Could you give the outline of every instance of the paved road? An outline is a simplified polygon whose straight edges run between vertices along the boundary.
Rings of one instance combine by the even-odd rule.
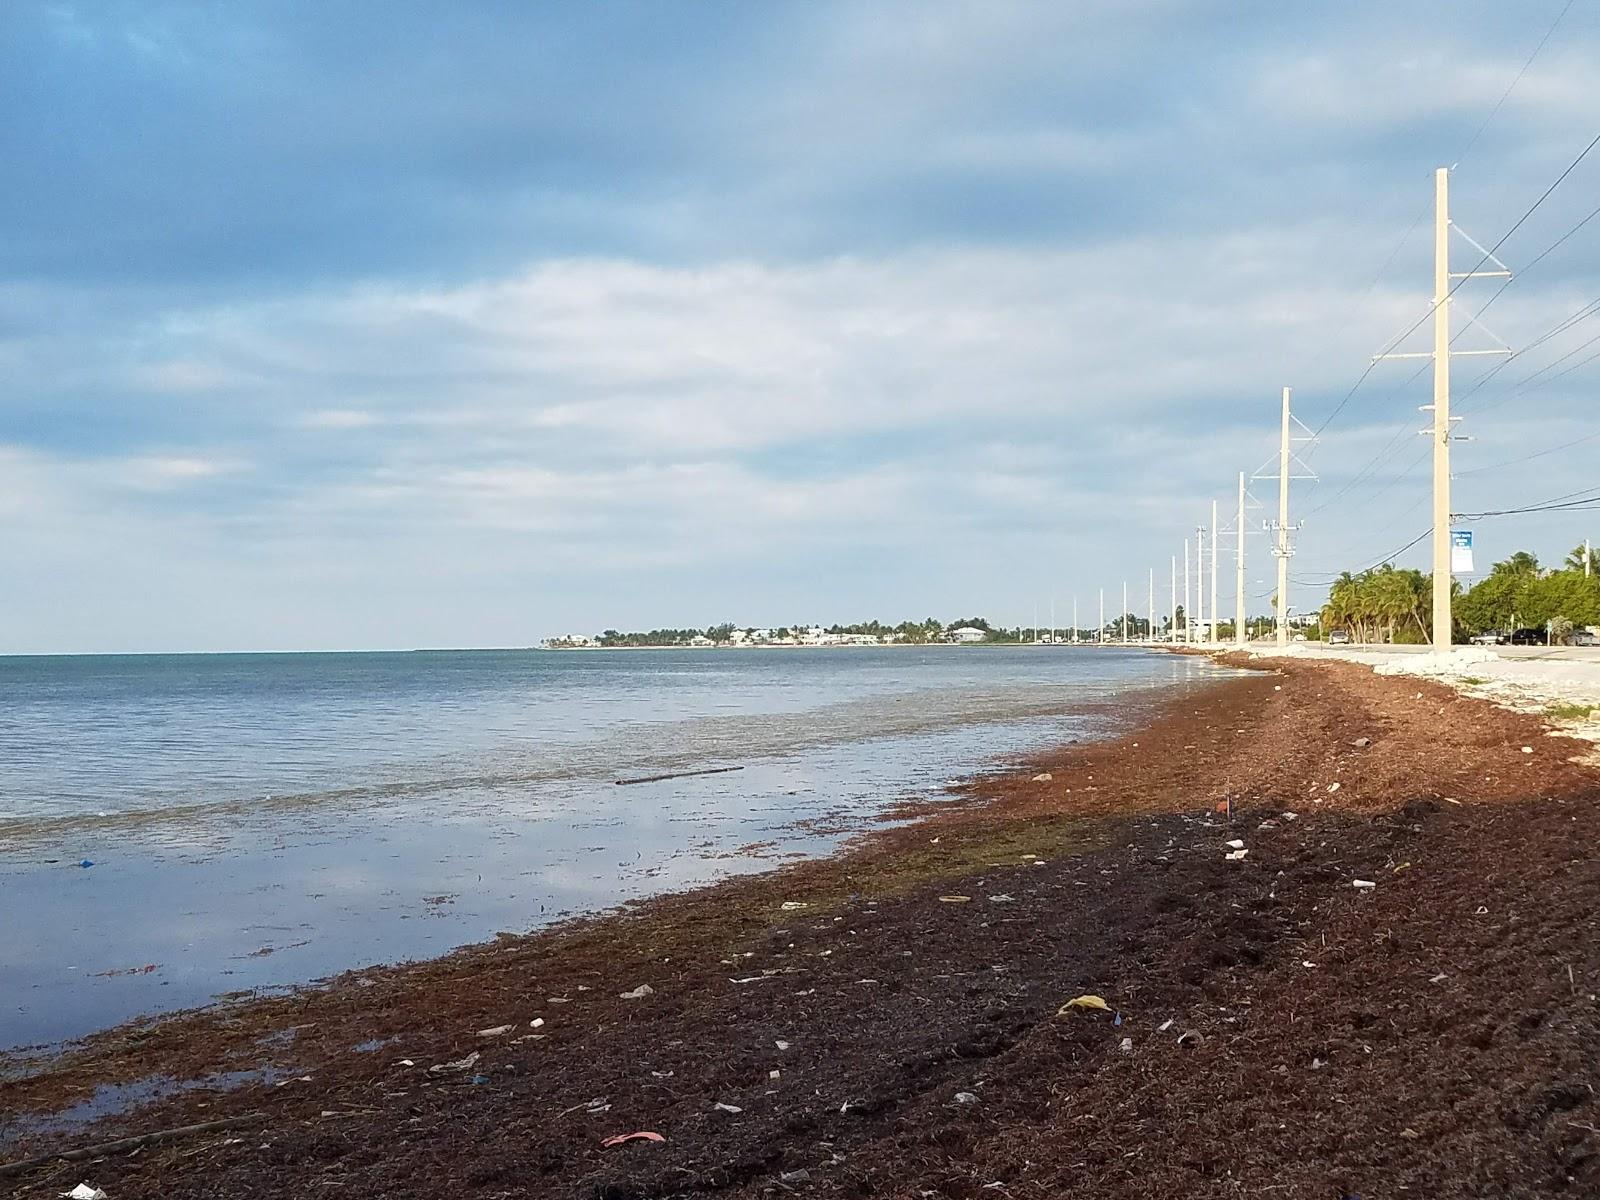
[[[1600,647],[1545,646],[1504,646],[1470,647],[1472,649],[1487,649],[1506,659],[1556,661],[1600,662]],[[1300,649],[1310,648],[1315,653],[1333,654],[1350,653],[1429,653],[1433,648],[1426,645],[1398,645],[1354,644],[1342,647],[1315,643],[1298,643]],[[1470,648],[1458,645],[1457,650]]]

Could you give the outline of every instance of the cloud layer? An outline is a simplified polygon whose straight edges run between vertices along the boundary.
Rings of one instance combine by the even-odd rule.
[[[1277,389],[1287,382],[1308,425],[1322,424],[1383,342],[1427,312],[1430,168],[1457,159],[1455,210],[1464,230],[1492,245],[1591,138],[1596,18],[1574,9],[1499,109],[1494,107],[1555,15],[1463,9],[1443,45],[1404,14],[1148,5],[725,6],[692,23],[657,6],[414,7],[378,30],[318,6],[11,6],[0,20],[0,99],[23,116],[0,133],[21,184],[0,205],[0,516],[6,527],[0,647],[18,651],[524,644],[570,628],[986,612],[1009,623],[1129,584],[1139,600],[1197,524],[1274,450]],[[1418,422],[1428,383],[1403,362],[1374,370],[1315,447],[1296,576],[1308,582],[1388,553],[1427,524]],[[1489,360],[1461,360],[1458,391],[1477,442],[1460,451],[1459,508],[1495,507],[1583,487],[1590,474],[1583,450],[1543,452],[1593,431],[1584,352],[1538,373],[1599,331],[1586,319],[1473,388]],[[1528,343],[1595,298],[1597,219],[1540,260],[1482,315],[1514,347]],[[1501,250],[1514,267],[1531,261],[1590,211],[1599,161],[1584,163]],[[1584,532],[1572,515],[1480,532],[1489,554],[1526,542],[1555,557]],[[1496,293],[1476,282],[1460,294],[1469,312]],[[1257,545],[1251,590],[1270,573]]]

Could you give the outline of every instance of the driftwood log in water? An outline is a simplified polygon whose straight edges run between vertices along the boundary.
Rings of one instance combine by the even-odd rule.
[[[614,781],[616,786],[624,786],[648,783],[687,777],[714,775],[743,770],[744,766],[730,766],[726,767],[704,769],[667,773],[628,779],[619,779]]]

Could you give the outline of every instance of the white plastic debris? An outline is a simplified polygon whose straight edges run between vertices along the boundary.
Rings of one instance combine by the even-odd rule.
[[[428,1068],[429,1073],[436,1075],[461,1072],[469,1069],[476,1064],[481,1056],[479,1052],[475,1051],[461,1059],[435,1064]]]
[[[542,1028],[545,1024],[544,1018],[536,1018],[529,1022],[529,1027],[535,1029]]]
[[[775,1040],[775,1047],[781,1051],[787,1051],[790,1047],[791,1043],[785,1040]]]
[[[477,1036],[481,1038],[488,1038],[504,1036],[512,1031],[514,1027],[511,1023],[483,1029],[477,1031]]]
[[[1240,849],[1229,852],[1224,858],[1229,861],[1239,861],[1244,859],[1249,853],[1247,849]]]
[[[1521,752],[1525,754],[1533,754],[1533,747],[1524,745],[1526,746],[1521,747]]]
[[[1359,890],[1373,890],[1376,886],[1375,882],[1361,879],[1353,879],[1352,886]]]
[[[1330,794],[1338,791],[1341,786],[1341,782],[1336,781],[1329,785],[1327,790]]]
[[[621,993],[619,998],[627,1000],[633,1000],[645,998],[655,993],[654,990],[649,984],[642,984],[628,992]]]
[[[777,1080],[781,1078],[781,1071],[778,1069],[769,1070],[768,1076],[769,1080]]]
[[[1239,839],[1234,839],[1226,842],[1225,844],[1231,849],[1243,849],[1245,845],[1244,841]]]
[[[1053,780],[1053,775],[1049,772],[1044,772],[1035,775],[1032,779],[1033,782],[1049,782]]]
[[[1121,1040],[1119,1047],[1120,1051],[1125,1052],[1130,1052],[1133,1048],[1133,1042],[1131,1037],[1126,1037]]]
[[[407,1058],[405,1059],[397,1060],[396,1065],[406,1067],[415,1067],[415,1061]]]
[[[1169,1018],[1159,1026],[1157,1032],[1165,1032],[1173,1026],[1175,1022],[1175,1019]]]
[[[807,902],[793,901],[784,901],[780,907],[782,911],[793,911],[803,909],[809,906]]]
[[[743,1111],[740,1107],[722,1102],[717,1102],[713,1105],[716,1110],[733,1114],[739,1114]]]
[[[979,1098],[974,1092],[963,1091],[955,1094],[954,1099],[957,1104],[973,1104],[978,1102]]]
[[[108,1200],[106,1192],[87,1183],[80,1183],[70,1191],[59,1194],[64,1198],[70,1198],[70,1200]]]

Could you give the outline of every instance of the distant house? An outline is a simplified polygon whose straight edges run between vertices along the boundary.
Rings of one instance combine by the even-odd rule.
[[[695,647],[710,647],[714,645],[712,639],[702,634],[697,634],[689,639],[688,645]]]
[[[957,643],[975,643],[985,641],[988,635],[987,631],[977,627],[969,626],[962,626],[948,631],[946,636],[949,641]]]
[[[544,644],[549,648],[567,649],[572,648],[588,648],[596,645],[595,640],[585,635],[575,633],[547,639]]]

